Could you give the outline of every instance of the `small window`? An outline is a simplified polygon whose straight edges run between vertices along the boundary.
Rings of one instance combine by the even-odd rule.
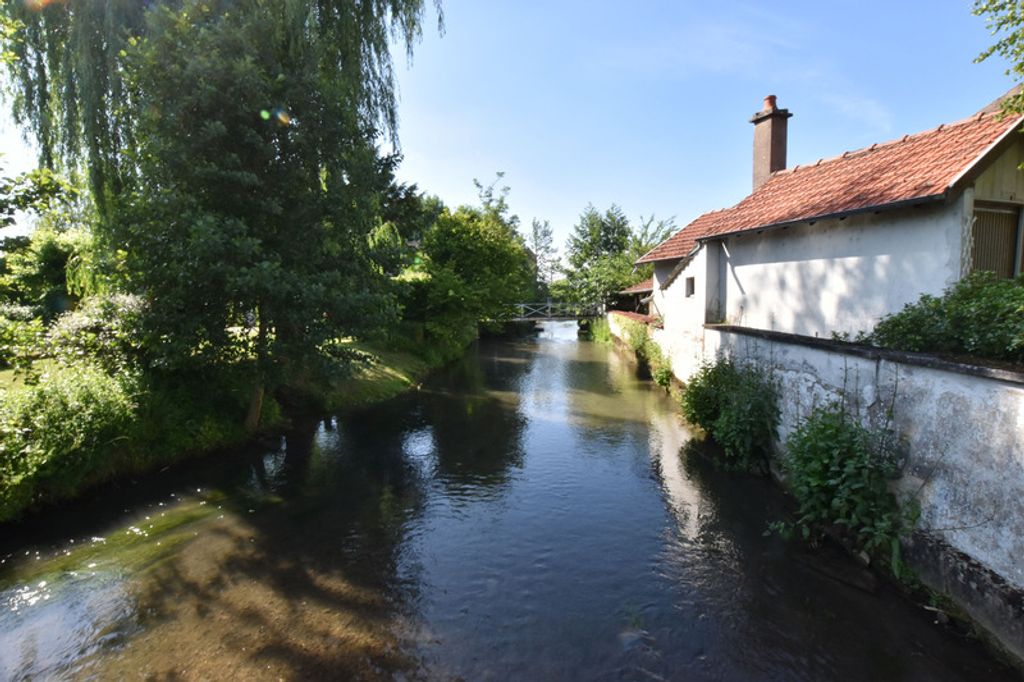
[[[685,297],[692,297],[695,293],[695,277],[687,277],[685,281]]]

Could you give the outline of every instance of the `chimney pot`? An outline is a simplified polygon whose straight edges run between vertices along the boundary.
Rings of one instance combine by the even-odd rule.
[[[777,99],[775,95],[769,95],[764,98],[763,110],[754,114],[750,121],[755,125],[753,151],[753,190],[757,189],[768,180],[772,173],[786,167],[788,120],[792,115],[788,110],[777,108]]]

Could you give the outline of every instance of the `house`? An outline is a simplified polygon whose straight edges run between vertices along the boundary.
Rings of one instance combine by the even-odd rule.
[[[770,95],[754,118],[753,192],[733,207],[704,214],[639,259],[636,264],[654,263],[654,284],[650,313],[663,317],[664,333],[659,341],[672,347],[672,356],[700,351],[705,323],[718,323],[818,337],[871,330],[880,318],[927,294],[938,294],[974,269],[993,270],[1007,278],[1022,271],[1021,207],[1024,203],[1024,138],[1018,132],[1023,117],[1003,117],[998,100],[967,119],[802,166],[785,168],[789,113]],[[686,379],[686,362],[675,372]]]
[[[652,292],[653,292],[653,278],[648,278],[616,293],[614,302],[611,307],[618,310],[634,312],[643,315],[647,315]]]
[[[903,544],[904,555],[924,584],[948,596],[1023,662],[1024,656],[1024,488],[1024,372],[966,364],[833,340],[831,335],[871,330],[879,319],[926,294],[937,295],[973,270],[989,270],[1008,278],[1021,273],[1024,139],[1020,132],[1023,117],[1002,117],[998,100],[966,119],[810,164],[786,169],[788,113],[770,96],[754,117],[753,192],[733,207],[704,214],[637,261],[654,265],[651,313],[661,318],[664,327],[648,332],[670,360],[673,373],[685,383],[702,363],[723,354],[770,369],[778,386],[779,442],[783,454],[789,438],[817,405],[841,402],[867,424],[880,424],[898,434],[905,460],[901,477],[893,483],[899,495],[914,498],[921,515],[918,527]],[[611,314],[610,331],[621,338],[626,327]]]

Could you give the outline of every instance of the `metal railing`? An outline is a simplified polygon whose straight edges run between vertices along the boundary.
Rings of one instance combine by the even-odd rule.
[[[545,320],[576,319],[596,317],[603,315],[605,306],[597,305],[587,305],[575,303],[553,302],[536,303],[520,303],[514,304],[515,312],[515,320]]]

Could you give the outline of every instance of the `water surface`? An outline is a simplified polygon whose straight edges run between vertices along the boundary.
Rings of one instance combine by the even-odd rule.
[[[1020,679],[970,639],[935,624],[933,615],[882,586],[874,595],[833,578],[835,561],[763,535],[765,525],[785,513],[785,501],[768,482],[719,470],[694,446],[673,402],[607,347],[576,341],[574,325],[552,325],[537,339],[480,343],[465,360],[435,376],[416,392],[344,418],[304,423],[273,445],[181,468],[133,486],[106,489],[100,499],[48,515],[5,535],[0,573],[0,678],[286,679],[645,680],[972,680]]]

